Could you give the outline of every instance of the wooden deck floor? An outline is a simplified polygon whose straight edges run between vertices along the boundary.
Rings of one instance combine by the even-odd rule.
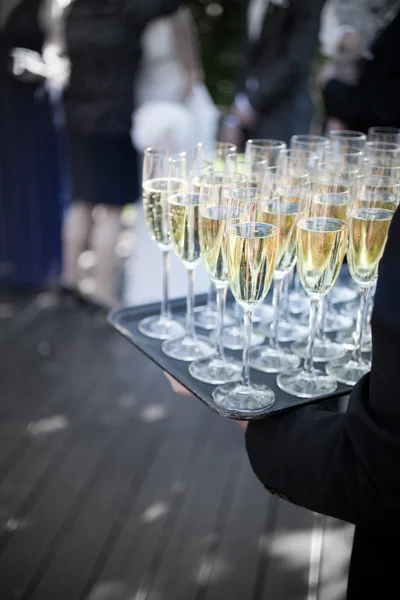
[[[269,495],[253,476],[244,453],[243,434],[237,425],[214,415],[195,400],[176,397],[165,384],[162,373],[119,336],[99,317],[57,305],[50,293],[28,299],[8,298],[9,306],[1,311],[0,330],[0,600],[302,600],[316,598],[334,600],[343,598],[352,530],[348,525],[326,519],[322,544],[322,558],[319,562],[320,536],[311,534],[315,515]]]

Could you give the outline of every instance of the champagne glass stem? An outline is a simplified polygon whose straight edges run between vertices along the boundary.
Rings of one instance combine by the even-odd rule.
[[[275,277],[274,282],[272,303],[273,309],[273,318],[271,328],[270,347],[275,350],[279,349],[278,333],[280,310],[280,304],[281,302],[284,283],[284,277]]]
[[[317,335],[318,339],[323,340],[325,339],[325,329],[326,319],[328,307],[327,297],[325,296],[321,299],[320,306],[320,316],[318,330]]]
[[[160,318],[164,321],[169,321],[171,317],[170,309],[169,304],[169,299],[168,286],[169,280],[170,250],[162,250],[162,292],[161,309],[161,313]]]
[[[195,338],[194,307],[194,288],[195,272],[193,268],[187,269],[188,279],[187,307],[186,316],[186,337],[191,338]]]
[[[310,303],[309,328],[310,328],[308,341],[307,346],[307,354],[306,358],[304,362],[304,370],[307,374],[311,374],[313,370],[313,366],[314,346],[316,334],[318,317],[319,302],[319,298],[312,297]]]
[[[357,316],[355,336],[354,343],[354,348],[352,354],[352,360],[357,362],[357,363],[362,361],[362,338],[365,326],[367,319],[368,303],[371,287],[360,287],[359,292],[360,298],[360,302],[358,311]]]
[[[207,304],[208,308],[212,309],[215,307],[214,296],[214,285],[212,280],[210,279],[208,288],[207,297]]]
[[[242,317],[239,303],[237,302],[235,302],[235,314],[236,326],[240,332],[240,330],[242,325]]]
[[[225,359],[223,341],[222,332],[223,334],[223,324],[224,320],[225,310],[227,291],[227,285],[217,285],[217,313],[216,336],[216,342],[217,344],[216,353],[214,357],[215,360],[220,360],[224,361]]]
[[[301,289],[301,284],[300,280],[296,267],[293,268],[294,278],[294,290],[296,293],[300,293]]]
[[[289,278],[286,277],[284,280],[283,297],[283,320],[288,322],[289,318],[289,308],[290,310],[289,295],[290,291],[289,290]]]
[[[241,386],[250,388],[250,373],[249,352],[251,341],[252,330],[253,314],[253,309],[247,306],[244,310],[244,328],[243,351],[242,358],[243,362],[242,369],[241,382]]]

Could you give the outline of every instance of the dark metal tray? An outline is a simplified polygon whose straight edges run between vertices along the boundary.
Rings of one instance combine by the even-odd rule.
[[[308,400],[290,395],[280,389],[276,383],[276,374],[269,374],[252,369],[251,373],[252,381],[268,385],[275,393],[275,404],[263,413],[258,412],[254,415],[239,413],[227,410],[217,405],[212,398],[212,393],[214,386],[195,380],[188,372],[189,363],[172,359],[163,354],[161,348],[162,342],[145,336],[140,333],[137,326],[141,319],[159,313],[160,309],[160,303],[156,303],[134,307],[117,309],[110,312],[108,319],[110,324],[137,348],[147,356],[162,369],[173,377],[192,392],[195,396],[211,409],[220,415],[231,418],[245,420],[263,418],[299,406],[315,403],[324,400],[335,399],[348,395],[352,387],[339,383],[335,393]],[[171,306],[175,316],[184,315],[186,304],[186,298],[173,300]],[[240,358],[241,351],[226,350],[226,354]],[[205,296],[200,296],[195,299],[198,306],[205,301]],[[318,368],[323,368],[325,363],[318,363]]]

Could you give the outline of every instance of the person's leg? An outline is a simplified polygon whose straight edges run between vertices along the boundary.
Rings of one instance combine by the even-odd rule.
[[[62,280],[63,285],[70,288],[77,288],[77,269],[78,259],[81,253],[87,249],[91,230],[93,205],[86,202],[77,200],[73,202],[66,212],[62,230],[63,257]]]
[[[94,276],[95,282],[94,299],[110,307],[116,307],[119,303],[115,289],[115,280],[117,261],[116,246],[121,224],[121,207],[110,205],[99,206],[93,226],[92,239],[91,247],[95,255],[95,259]]]

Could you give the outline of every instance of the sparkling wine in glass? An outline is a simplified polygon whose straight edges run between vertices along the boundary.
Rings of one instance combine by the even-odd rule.
[[[222,337],[228,283],[228,269],[226,239],[226,230],[231,189],[238,189],[247,188],[247,178],[239,173],[231,173],[225,172],[215,172],[209,176],[202,178],[200,196],[200,210],[199,233],[201,255],[209,275],[217,290],[217,307],[216,348],[215,352],[210,358],[193,361],[189,367],[189,372],[194,378],[206,383],[215,384],[225,383],[240,378],[240,363],[231,358],[227,359],[225,355]]]
[[[330,180],[329,173],[320,173],[311,181],[312,200],[315,205],[313,211],[317,217],[320,213],[323,217],[329,217],[347,223],[347,213],[351,200],[351,196],[349,187],[343,185],[334,183],[335,177]],[[320,308],[319,323],[316,336],[314,341],[313,358],[315,362],[323,362],[344,356],[346,352],[342,345],[330,340],[326,333],[326,320],[329,306],[327,293],[320,301]],[[308,350],[308,339],[295,341],[290,348],[299,356],[306,359]],[[329,203],[327,199],[329,196]]]
[[[309,175],[307,171],[294,168],[290,169],[290,175],[281,176],[279,168],[269,168],[264,184],[264,189],[273,189],[279,196],[280,200],[278,210],[280,217],[280,234],[278,258],[274,275],[273,297],[272,301],[273,317],[272,322],[262,322],[258,328],[269,338],[269,347],[260,349],[252,353],[253,366],[269,372],[279,372],[275,370],[282,364],[285,369],[284,362],[286,358],[286,369],[299,363],[295,357],[288,357],[278,344],[282,341],[291,341],[305,335],[308,331],[305,327],[287,318],[284,314],[284,300],[283,296],[284,286],[294,268],[296,259],[295,251],[296,235],[296,225],[299,202],[302,187],[309,184]],[[272,214],[272,207],[268,214]]]
[[[250,159],[244,154],[232,154],[227,156],[226,165],[228,172],[234,172],[241,173],[248,178],[247,187],[260,187],[264,179],[268,164],[266,159],[263,155],[253,154]],[[233,314],[234,324],[223,328],[223,341],[224,347],[235,350],[239,350],[243,348],[244,338],[243,315],[243,310],[238,302],[235,302]],[[251,337],[251,346],[261,345],[265,338],[262,334],[253,330]]]
[[[225,171],[227,157],[236,154],[237,150],[237,146],[233,144],[221,142],[209,143],[198,143],[195,150],[194,160],[191,172],[191,192],[200,193],[201,181],[202,176],[214,171],[221,172]],[[195,317],[195,324],[200,327],[206,329],[215,329],[217,318],[217,310],[215,298],[215,286],[210,278],[207,296],[207,301],[206,305],[199,306],[194,309]]]
[[[357,319],[353,350],[350,355],[327,364],[326,372],[339,381],[353,386],[370,368],[370,362],[362,357],[362,339],[367,316],[369,296],[378,276],[378,266],[384,250],[391,220],[399,201],[397,181],[392,188],[387,181],[383,183],[380,177],[367,177],[359,183],[355,199],[349,207],[348,219],[349,225],[349,242],[347,256],[350,274],[359,287],[360,302]]]
[[[173,194],[168,197],[168,220],[171,243],[175,253],[185,266],[188,277],[188,285],[186,323],[185,333],[182,337],[165,340],[162,346],[162,351],[168,356],[175,359],[185,361],[191,361],[209,356],[214,353],[214,348],[208,339],[197,335],[195,330],[194,317],[194,287],[195,269],[200,260],[199,223],[199,194],[185,192],[177,194]]]
[[[250,378],[249,354],[252,324],[252,315],[255,306],[265,298],[272,280],[279,244],[279,216],[277,211],[279,198],[272,193],[266,197],[258,187],[233,191],[227,219],[227,251],[229,283],[233,294],[244,310],[245,332],[242,373],[240,382],[233,382],[219,386],[213,391],[213,398],[216,403],[226,409],[235,412],[238,416],[263,411],[274,403],[274,393],[268,386],[253,384]],[[274,212],[267,216],[270,206],[274,205]]]
[[[139,322],[138,329],[143,335],[161,340],[182,335],[183,329],[180,323],[172,318],[169,303],[168,285],[169,275],[169,260],[171,249],[167,213],[167,199],[169,195],[183,191],[187,185],[187,171],[183,178],[170,176],[171,160],[172,156],[180,160],[186,170],[186,153],[182,152],[178,155],[171,155],[168,150],[160,150],[149,148],[144,152],[143,173],[143,203],[147,226],[150,236],[160,249],[162,254],[162,274],[163,288],[160,315],[148,317]]]
[[[316,191],[311,185],[310,189],[303,187],[299,211],[299,218],[297,224],[297,261],[300,279],[303,286],[310,298],[310,328],[307,349],[307,355],[303,367],[280,373],[277,378],[277,383],[280,388],[290,394],[303,398],[313,398],[330,394],[336,390],[337,384],[336,380],[322,371],[314,367],[313,355],[320,300],[330,291],[335,283],[341,268],[347,244],[347,223],[341,219],[331,217],[331,206],[336,194],[332,197],[332,193]]]
[[[283,287],[285,280],[294,268],[296,257],[296,225],[298,217],[300,189],[294,185],[291,178],[283,177],[275,182],[274,190],[279,200],[269,205],[264,217],[267,222],[272,217],[276,219],[275,213],[278,213],[279,239],[277,257],[274,272],[273,307],[274,313],[268,346],[252,350],[250,356],[250,363],[252,367],[267,372],[275,373],[297,367],[300,363],[300,359],[291,352],[281,347],[279,343],[279,334]],[[309,185],[306,180],[302,185]]]

